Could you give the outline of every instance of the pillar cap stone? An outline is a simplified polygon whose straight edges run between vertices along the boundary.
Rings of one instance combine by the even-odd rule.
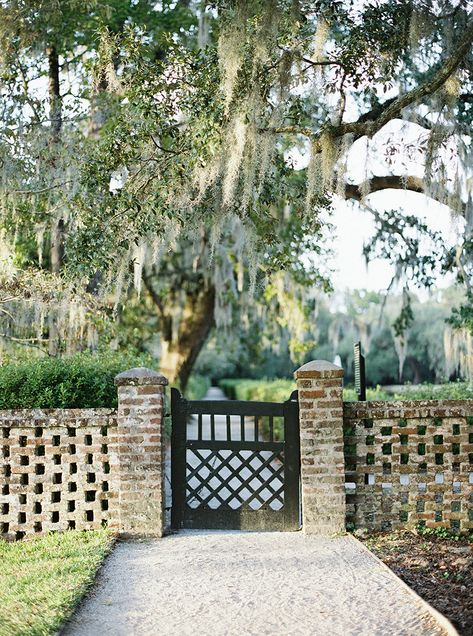
[[[162,375],[151,369],[143,367],[138,367],[127,370],[120,373],[116,376],[114,381],[117,386],[129,386],[152,385],[168,385],[168,380]]]
[[[314,360],[303,365],[293,373],[296,380],[302,378],[334,378],[343,377],[344,371],[342,368],[334,364],[324,360]]]

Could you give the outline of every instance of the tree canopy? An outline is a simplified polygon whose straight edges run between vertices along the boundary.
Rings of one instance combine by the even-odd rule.
[[[220,325],[228,323],[229,307],[249,292],[275,299],[293,327],[304,321],[304,288],[329,284],[321,255],[330,235],[330,208],[339,196],[360,203],[376,220],[376,235],[365,256],[390,255],[396,267],[395,279],[404,286],[405,304],[396,328],[400,336],[410,323],[409,294],[411,285],[432,286],[435,269],[452,270],[470,293],[472,256],[471,149],[473,5],[459,0],[399,0],[341,1],[266,0],[180,1],[45,2],[3,1],[0,16],[2,118],[0,136],[0,205],[4,242],[3,301],[25,297],[22,277],[38,274],[28,292],[36,310],[53,284],[69,301],[80,296],[77,312],[90,313],[101,301],[107,307],[130,295],[130,284],[139,290],[143,281],[160,317],[160,330],[172,341],[190,339],[179,332],[184,306],[194,316],[216,315]],[[458,245],[452,251],[412,212],[379,213],[373,204],[372,193],[390,189],[407,190],[448,205],[459,226]],[[346,165],[351,154],[364,166],[364,178],[355,182]],[[190,343],[179,365],[192,366],[203,338]],[[72,322],[69,315],[49,321],[49,336]],[[435,257],[425,251],[425,236],[439,249]],[[205,337],[210,326],[202,320],[194,331]],[[295,299],[299,312],[290,312],[289,294]],[[456,314],[457,323],[465,315],[465,307]]]

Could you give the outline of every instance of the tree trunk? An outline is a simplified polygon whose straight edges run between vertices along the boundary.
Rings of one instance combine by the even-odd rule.
[[[54,151],[53,147],[59,143],[60,139],[62,124],[62,108],[60,90],[59,65],[59,59],[58,52],[55,45],[47,48],[48,62],[48,84],[50,115],[51,134],[50,141],[54,161]],[[60,218],[53,221],[53,226],[51,229],[51,240],[50,255],[51,271],[55,274],[59,274],[61,269],[63,257],[64,235],[64,220]],[[48,321],[49,332],[48,339],[48,352],[50,356],[57,356],[59,349],[59,334],[57,318],[50,307]]]
[[[422,376],[420,366],[418,362],[414,357],[410,356],[407,360],[412,370],[413,374],[413,378],[412,383],[415,384],[419,384],[422,380]]]
[[[214,320],[215,289],[210,287],[200,291],[195,295],[188,295],[176,338],[173,338],[171,317],[163,321],[162,338],[161,372],[168,378],[171,383],[178,381],[182,392],[186,388],[190,374],[197,358],[208,336]]]
[[[58,143],[62,126],[62,108],[60,90],[59,67],[59,59],[58,52],[55,45],[47,48],[48,62],[48,87],[50,112],[51,134],[51,143]]]

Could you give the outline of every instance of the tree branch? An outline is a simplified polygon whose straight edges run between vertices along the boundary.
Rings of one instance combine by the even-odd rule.
[[[68,181],[66,181],[36,190],[18,190],[6,191],[7,194],[30,195],[40,194],[46,192],[53,190],[72,183],[72,179]]]
[[[422,177],[398,175],[388,175],[386,176],[375,176],[368,180],[368,190],[370,194],[380,191],[388,189],[405,190],[413,192],[425,194],[425,183]],[[346,184],[345,189],[344,198],[361,202],[363,197],[362,192],[364,184]],[[445,200],[431,193],[432,198],[440,203],[445,204]],[[464,213],[466,205],[464,202],[462,205]]]
[[[35,339],[23,339],[14,337],[4,333],[0,333],[0,338],[6,339],[11,341],[17,344],[30,347],[35,348],[39,350],[46,355],[49,355],[47,351],[39,345],[33,343],[38,340],[44,342],[48,340],[33,338]]]
[[[473,20],[466,30],[464,36],[457,49],[440,67],[433,77],[410,91],[400,96],[387,106],[377,119],[372,124],[373,129],[372,134],[380,129],[389,121],[395,117],[405,108],[414,103],[418,102],[426,96],[434,93],[440,88],[455,71],[465,56],[469,52],[473,38]]]
[[[144,271],[142,273],[142,279],[145,286],[162,319],[166,318],[163,305],[161,300],[154,288],[151,281],[151,276]]]
[[[413,89],[395,98],[388,100],[383,104],[375,107],[370,111],[360,116],[357,121],[344,123],[336,126],[324,126],[323,130],[315,131],[309,127],[291,126],[281,126],[270,130],[275,133],[300,134],[311,138],[316,153],[321,151],[320,138],[324,132],[334,138],[338,138],[348,134],[354,134],[354,141],[365,135],[372,136],[391,120],[397,117],[403,109],[415,103],[420,102],[423,98],[436,92],[455,71],[469,50],[473,41],[473,22],[465,29],[464,36],[455,52],[445,60],[434,75]]]
[[[369,192],[372,193],[382,190],[389,189],[404,189],[419,193],[425,193],[425,185],[423,179],[418,177],[412,176],[389,175],[387,176],[375,176],[369,179]],[[362,195],[363,184],[346,184],[345,189],[345,198],[361,201]]]

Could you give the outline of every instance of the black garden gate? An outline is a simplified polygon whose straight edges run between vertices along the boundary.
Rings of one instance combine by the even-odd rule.
[[[171,523],[174,528],[241,529],[266,530],[298,530],[300,526],[299,482],[300,466],[299,435],[299,411],[296,391],[285,403],[226,401],[188,401],[175,389],[171,390],[172,426],[172,461],[171,465],[172,503]]]

